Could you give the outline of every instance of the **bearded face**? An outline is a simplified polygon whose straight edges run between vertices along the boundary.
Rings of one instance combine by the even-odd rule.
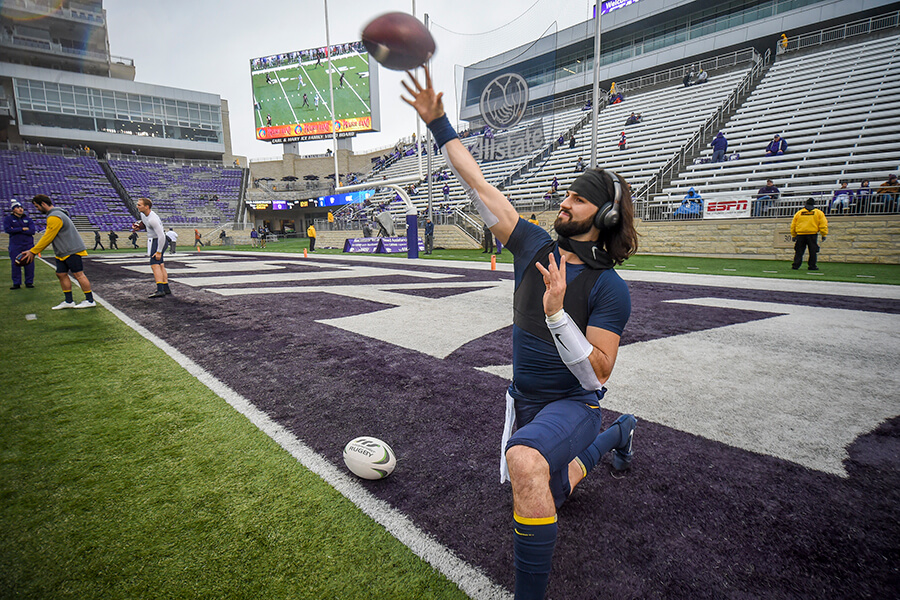
[[[571,212],[565,208],[561,208],[560,213],[554,223],[554,229],[558,235],[569,238],[589,232],[593,224],[593,214],[580,220],[575,220]]]

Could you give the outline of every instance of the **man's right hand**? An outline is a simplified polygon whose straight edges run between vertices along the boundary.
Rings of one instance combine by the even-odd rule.
[[[425,74],[425,88],[421,85],[415,76],[411,71],[406,71],[415,89],[409,86],[406,81],[401,81],[402,84],[413,99],[411,100],[401,94],[401,99],[415,108],[421,118],[426,125],[445,114],[442,102],[443,92],[437,94],[433,88],[429,70],[427,66],[424,68]]]

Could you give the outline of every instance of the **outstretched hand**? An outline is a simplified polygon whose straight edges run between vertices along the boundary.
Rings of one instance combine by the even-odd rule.
[[[536,266],[543,276],[543,278],[546,288],[543,298],[543,303],[544,311],[547,316],[551,316],[563,309],[563,305],[566,288],[566,256],[561,256],[558,267],[552,252],[549,256],[549,263],[547,268],[536,262]]]
[[[425,76],[425,86],[423,87],[411,71],[406,72],[410,79],[413,86],[412,88],[406,81],[400,81],[406,90],[412,96],[412,100],[401,94],[401,99],[410,105],[415,108],[421,118],[426,125],[445,114],[442,102],[443,92],[437,94],[433,88],[429,68],[424,66]]]

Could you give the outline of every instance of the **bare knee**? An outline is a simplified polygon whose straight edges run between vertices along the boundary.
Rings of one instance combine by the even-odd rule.
[[[547,480],[549,480],[549,466],[543,456],[535,449],[527,446],[517,445],[507,449],[506,456],[511,479],[516,479],[523,480],[532,479],[546,474]]]

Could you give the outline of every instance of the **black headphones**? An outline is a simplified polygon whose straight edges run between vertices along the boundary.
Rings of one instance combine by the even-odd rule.
[[[615,190],[614,201],[604,203],[598,210],[594,217],[593,224],[596,228],[602,232],[607,231],[617,226],[620,221],[620,213],[619,209],[622,193],[622,187],[617,174],[607,170],[606,173],[610,176]]]

